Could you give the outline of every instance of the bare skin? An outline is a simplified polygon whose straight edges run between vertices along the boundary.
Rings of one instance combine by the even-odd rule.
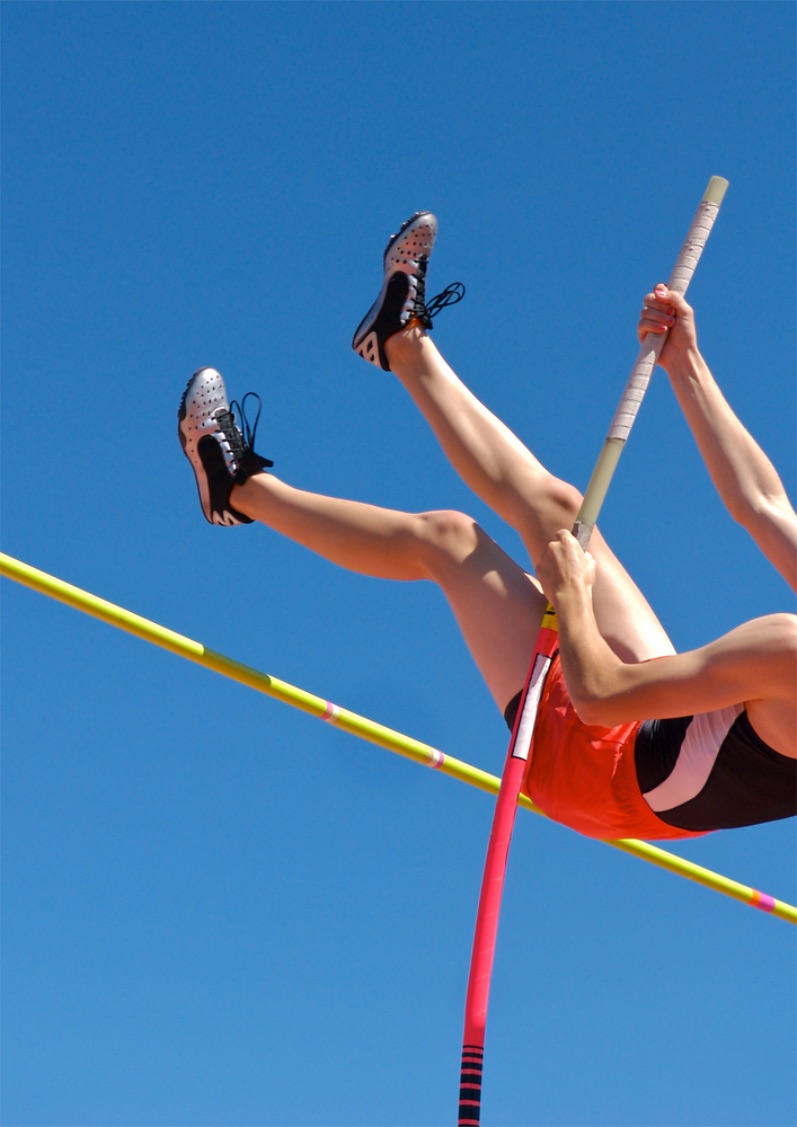
[[[797,758],[797,617],[787,614],[771,615],[748,622],[721,638],[690,653],[674,655],[650,665],[621,663],[601,639],[594,612],[595,563],[567,531],[561,529],[536,571],[559,616],[561,659],[569,692],[581,718],[588,724],[608,725],[645,717],[667,718],[725,707],[743,701],[751,724],[763,740],[783,755]],[[660,283],[646,296],[637,332],[641,342],[651,332],[668,334],[658,362],[666,370],[715,486],[732,516],[748,531],[764,554],[791,585],[797,589],[797,516],[774,466],[731,409],[698,348],[694,313],[683,297]]]
[[[454,512],[405,513],[297,490],[270,474],[261,474],[232,489],[231,502],[235,508],[344,568],[376,577],[406,580],[428,579],[438,584],[449,602],[469,650],[501,711],[523,685],[533,645],[546,604],[538,583],[465,514]],[[451,462],[469,486],[521,534],[533,561],[539,559],[558,528],[574,521],[582,498],[578,491],[550,474],[522,443],[461,383],[422,328],[415,324],[391,338],[385,347],[392,367],[431,426]],[[637,661],[674,652],[669,638],[643,596],[596,530],[592,548],[602,567],[595,598],[596,613],[607,644],[625,660]]]
[[[660,283],[646,297],[638,328],[640,341],[650,332],[661,333],[669,331],[658,362],[666,371],[714,484],[732,517],[746,529],[764,554],[792,587],[797,591],[797,516],[774,466],[731,409],[698,348],[694,313],[683,297]]]
[[[344,568],[374,577],[398,580],[430,580],[438,584],[449,602],[465,641],[498,707],[502,710],[522,684],[529,657],[529,640],[536,635],[545,601],[534,581],[469,517],[454,511],[408,513],[307,493],[287,485],[272,475],[260,474],[234,488],[231,500],[235,508]]]
[[[608,727],[628,721],[653,717],[664,719],[716,710],[743,702],[753,728],[768,745],[785,756],[796,758],[797,706],[797,615],[775,614],[749,621],[709,644],[687,653],[669,655],[650,663],[629,664],[620,660],[605,643],[596,624],[593,602],[596,564],[567,530],[561,530],[538,567],[538,576],[558,615],[562,667],[573,704],[584,723]]]
[[[520,534],[549,597],[559,611],[563,670],[575,704],[586,722],[606,725],[627,720],[686,715],[745,702],[751,723],[764,740],[783,754],[794,755],[797,618],[784,614],[748,624],[691,654],[678,655],[646,600],[596,529],[588,557],[562,529],[573,525],[582,498],[576,489],[557,478],[464,386],[417,322],[388,339],[386,350],[390,365],[433,431],[453,467],[475,493]],[[230,502],[238,510],[347,569],[380,578],[434,581],[446,595],[470,652],[501,711],[524,683],[533,644],[547,601],[538,582],[506,554],[472,519],[456,511],[405,513],[297,490],[270,474],[259,474],[233,489]]]

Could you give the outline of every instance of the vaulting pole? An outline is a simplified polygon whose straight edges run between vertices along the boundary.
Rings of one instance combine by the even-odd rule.
[[[0,575],[157,646],[323,720],[351,734],[494,795],[499,791],[500,779],[423,743],[209,649],[197,642],[0,552]],[[780,919],[797,925],[797,907],[644,842],[627,839],[606,844]],[[542,811],[521,793],[518,805],[542,816]]]
[[[558,645],[558,632],[554,607],[547,607],[536,642],[506,758],[487,851],[476,921],[466,1000],[459,1097],[458,1127],[478,1127],[480,1121],[484,1050],[488,1004],[497,933],[508,856],[520,790],[528,762],[539,704],[546,677]],[[572,530],[582,548],[586,549],[612,477],[667,335],[647,334],[613,420]],[[668,283],[670,289],[685,293],[711,231],[729,182],[720,177],[712,177],[696,212]]]

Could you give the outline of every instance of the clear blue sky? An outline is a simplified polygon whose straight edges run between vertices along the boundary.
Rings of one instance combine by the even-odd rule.
[[[435,325],[436,341],[471,386],[561,475],[585,486],[636,352],[635,324],[643,292],[667,275],[710,174],[727,176],[730,191],[691,290],[703,349],[732,402],[792,486],[795,480],[795,9],[792,3],[54,3],[3,3],[3,547],[6,552],[241,660],[499,774],[508,736],[435,590],[350,577],[260,528],[210,529],[174,432],[180,392],[197,366],[218,366],[235,397],[252,388],[265,398],[261,448],[296,485],[414,510],[447,507],[469,510],[513,553],[518,541],[463,489],[392,377],[365,366],[349,349],[351,333],[377,292],[383,243],[409,213],[427,207],[441,220],[430,291],[462,279],[469,293]],[[18,1127],[430,1127],[455,1120],[464,996],[477,896],[493,805],[489,798],[3,581],[3,1125]],[[783,1125],[795,1122],[795,933],[792,927],[525,813],[517,819],[490,1009],[483,1116],[486,1125]],[[755,614],[794,607],[788,590],[720,507],[662,374],[654,381],[608,497],[601,523],[681,648],[701,643]],[[795,824],[791,821],[709,837],[681,848],[686,857],[794,903]]]

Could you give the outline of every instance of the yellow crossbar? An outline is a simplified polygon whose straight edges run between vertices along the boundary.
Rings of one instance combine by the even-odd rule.
[[[199,643],[0,552],[0,574],[34,590],[229,678],[317,717],[349,733],[495,795],[501,786],[499,778],[423,743],[207,648]],[[605,843],[783,920],[797,924],[797,907],[777,899],[642,841],[625,839]],[[545,815],[522,793],[518,804],[535,813]]]

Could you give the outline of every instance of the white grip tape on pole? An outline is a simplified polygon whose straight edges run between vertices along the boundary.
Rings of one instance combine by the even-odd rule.
[[[711,182],[694,218],[688,234],[679,254],[668,284],[669,289],[685,294],[717,216],[727,182],[716,176]],[[642,346],[608,433],[608,439],[625,441],[633,424],[666,338],[666,334],[657,335],[649,334]]]
[[[651,334],[646,337],[625,389],[583,499],[573,531],[581,546],[586,549],[610,482],[666,338],[666,334]],[[711,178],[677,259],[670,279],[669,288],[685,293],[706,243],[728,186],[728,180],[716,176]]]

